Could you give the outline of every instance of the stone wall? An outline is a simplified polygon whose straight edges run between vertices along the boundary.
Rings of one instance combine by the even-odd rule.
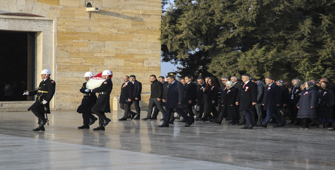
[[[160,42],[161,0],[92,0],[92,5],[101,9],[97,12],[86,12],[85,0],[0,0],[0,13],[15,12],[20,12],[33,14],[42,16],[53,20],[55,25],[53,32],[55,36],[54,43],[55,44],[54,51],[54,73],[52,77],[57,81],[57,88],[55,96],[54,105],[56,110],[73,110],[79,105],[82,96],[78,91],[84,81],[83,75],[87,71],[92,71],[96,74],[106,69],[113,70],[113,82],[114,86],[111,98],[119,95],[124,75],[136,75],[138,80],[143,83],[143,91],[146,92],[150,91],[150,85],[149,76],[152,74],[160,75]]]

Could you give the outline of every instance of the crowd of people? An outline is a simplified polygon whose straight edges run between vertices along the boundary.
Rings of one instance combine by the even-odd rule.
[[[279,128],[289,124],[298,126],[303,129],[307,129],[312,126],[320,128],[327,128],[330,130],[335,130],[334,115],[334,86],[331,85],[326,78],[321,78],[320,81],[310,80],[303,83],[300,79],[292,79],[292,86],[288,81],[280,80],[276,80],[271,77],[266,77],[264,82],[251,77],[245,73],[241,78],[243,82],[239,82],[237,77],[221,77],[222,83],[221,89],[219,84],[213,77],[197,78],[197,84],[193,82],[191,76],[186,76],[179,81],[184,85],[183,102],[183,110],[193,123],[196,121],[205,121],[221,124],[223,120],[228,121],[232,125],[243,125],[242,129],[251,129],[255,127],[267,128],[268,123],[275,123],[274,127]],[[156,119],[159,110],[165,118],[165,112],[163,107],[168,93],[167,91],[169,84],[164,81],[164,77],[160,76],[158,82],[154,75],[151,75],[152,84],[161,83],[162,87],[156,86],[151,87],[152,96],[151,97],[147,116],[143,120]],[[173,124],[174,116],[170,116],[169,124]],[[152,114],[152,109],[154,105],[158,108]],[[184,121],[182,115],[180,121]]]
[[[228,121],[232,125],[243,125],[241,129],[252,129],[255,127],[267,128],[268,123],[275,123],[274,127],[278,128],[283,127],[288,124],[298,125],[303,129],[307,129],[311,126],[315,126],[319,128],[327,127],[329,131],[335,129],[334,115],[334,86],[331,85],[326,78],[321,78],[319,82],[312,80],[307,81],[303,83],[300,79],[293,79],[291,87],[289,82],[281,80],[276,80],[271,77],[266,77],[264,82],[251,77],[247,74],[241,75],[241,82],[235,77],[221,77],[222,83],[221,88],[219,83],[213,77],[199,78],[195,82],[191,76],[186,76],[179,81],[175,77],[175,73],[169,73],[168,77],[161,76],[157,78],[154,74],[150,76],[151,84],[151,93],[149,101],[147,116],[141,120],[157,120],[157,115],[161,112],[163,116],[162,121],[164,122],[158,127],[167,127],[174,122],[176,118],[185,123],[185,127],[189,127],[196,121],[212,122],[220,124],[224,121]],[[102,81],[100,86],[93,89],[88,89],[85,81],[80,91],[84,96],[81,104],[76,111],[82,114],[84,124],[77,129],[87,129],[99,119],[99,126],[92,130],[104,130],[111,120],[104,114],[110,112],[110,94],[113,88],[113,84],[111,79],[112,73],[109,69],[102,72]],[[44,114],[50,114],[49,103],[55,92],[56,82],[50,78],[51,72],[47,69],[41,71],[42,80],[37,90],[29,91],[25,91],[23,95],[37,95],[36,101],[29,109],[37,116],[39,126],[33,131],[45,131],[44,126],[48,121]],[[135,75],[123,77],[124,82],[121,86],[120,99],[119,98],[120,108],[124,110],[124,115],[118,121],[125,121],[129,119],[140,120],[141,114],[141,109],[139,103],[141,99],[142,86],[141,82],[137,81]],[[87,72],[84,76],[87,82],[95,75],[91,72]],[[134,104],[136,112],[131,111],[131,104]],[[93,114],[98,115],[97,119]],[[174,113],[177,113],[177,118]],[[97,98],[96,93],[99,94]]]

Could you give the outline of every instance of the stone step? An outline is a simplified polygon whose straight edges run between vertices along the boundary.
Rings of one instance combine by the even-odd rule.
[[[7,102],[0,102],[0,112],[16,112],[27,111],[27,109],[35,102],[33,101],[7,101],[9,102],[5,101]]]

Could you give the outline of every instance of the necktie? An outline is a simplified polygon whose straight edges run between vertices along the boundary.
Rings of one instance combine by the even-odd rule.
[[[244,83],[243,88],[245,88],[246,83]]]

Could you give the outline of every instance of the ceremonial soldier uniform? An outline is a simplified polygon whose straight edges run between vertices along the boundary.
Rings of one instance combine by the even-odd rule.
[[[78,113],[82,113],[83,121],[83,126],[78,127],[78,129],[89,129],[89,125],[92,125],[97,119],[96,117],[92,115],[92,111],[91,110],[94,105],[96,102],[97,98],[95,94],[95,93],[90,92],[86,87],[86,82],[85,82],[80,90],[80,92],[84,95],[80,106],[78,107],[77,111]],[[84,77],[89,79],[90,78],[94,76],[92,72],[87,72]]]
[[[50,114],[50,109],[49,104],[55,92],[55,88],[56,84],[54,80],[53,80],[46,76],[51,74],[50,70],[46,69],[41,71],[41,76],[45,75],[45,79],[41,81],[37,90],[29,91],[30,92],[25,92],[24,95],[28,95],[32,96],[33,95],[37,95],[37,97],[35,103],[27,110],[29,111],[31,110],[35,115],[38,119],[39,126],[35,129],[32,130],[35,131],[45,131],[44,125],[46,124],[47,120],[44,115],[45,114]]]
[[[98,127],[92,130],[105,130],[104,126],[105,126],[111,121],[110,119],[106,117],[105,113],[110,113],[110,93],[111,93],[113,88],[113,84],[110,78],[107,78],[101,85],[101,86],[92,90],[92,93],[99,93],[97,100],[95,104],[92,108],[92,112],[96,114],[99,118],[99,127]],[[105,70],[102,74],[102,76],[111,76],[112,74],[110,70]]]

